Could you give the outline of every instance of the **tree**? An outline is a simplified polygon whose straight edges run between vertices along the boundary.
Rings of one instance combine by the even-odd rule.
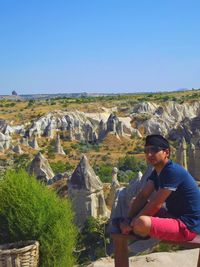
[[[40,244],[40,267],[72,267],[74,263],[74,259],[72,253],[75,245],[76,235],[76,229],[72,221],[73,219],[73,215],[70,202],[65,199],[61,199],[52,191],[39,182],[33,177],[31,177],[24,171],[15,172],[10,170],[2,181],[0,181],[0,233],[0,243],[15,242],[21,240],[38,240]]]

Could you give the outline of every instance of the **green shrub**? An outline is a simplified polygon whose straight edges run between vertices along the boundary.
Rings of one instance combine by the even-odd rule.
[[[13,163],[14,163],[13,169],[17,170],[22,169],[27,169],[28,165],[30,161],[30,155],[28,154],[24,154],[18,155],[16,153],[13,159]]]
[[[69,163],[70,162],[65,163],[62,161],[60,160],[56,162],[51,162],[50,165],[52,169],[55,174],[62,173],[67,172],[65,171],[73,170],[74,168],[74,166]]]
[[[29,108],[33,106],[35,104],[35,100],[31,99],[32,100],[29,100],[27,107]]]
[[[38,240],[40,244],[40,267],[60,267],[73,266],[74,262],[72,254],[75,245],[76,233],[76,229],[72,222],[73,216],[71,209],[71,204],[66,199],[64,200],[60,199],[55,193],[40,183],[34,178],[29,176],[26,172],[20,170],[19,172],[9,171],[4,180],[0,182],[0,222],[0,243],[13,242],[21,240]]]
[[[112,180],[112,174],[113,166],[106,164],[96,165],[96,163],[93,167],[93,168],[95,172],[99,177],[101,181],[105,183],[110,182],[111,184]]]
[[[99,145],[97,144],[92,144],[84,142],[79,142],[81,143],[73,144],[72,143],[71,148],[77,150],[82,153],[86,153],[92,150],[97,151],[95,152],[99,152]]]
[[[52,140],[51,140],[47,148],[48,153],[48,157],[52,159],[56,158],[55,157],[55,150],[56,140],[54,139]]]
[[[129,183],[130,181],[131,180],[136,177],[137,173],[136,171],[126,170],[128,171],[122,171],[120,170],[118,174],[118,180],[122,183]]]
[[[127,155],[123,158],[120,158],[118,164],[119,171],[120,170],[124,171],[131,170],[134,172],[142,171],[143,172],[146,168],[146,164],[145,160],[141,160],[136,158],[137,157]]]
[[[78,261],[80,265],[81,264],[84,263],[84,266],[90,262],[102,257],[108,256],[106,252],[106,248],[110,241],[108,234],[105,230],[107,222],[107,220],[101,219],[97,219],[93,217],[89,217],[86,221],[82,230],[79,234],[77,247],[77,251],[79,251]]]
[[[50,165],[52,169],[55,174],[62,173],[63,173],[67,170],[66,168],[66,164],[62,161],[60,160],[56,162],[51,162]]]

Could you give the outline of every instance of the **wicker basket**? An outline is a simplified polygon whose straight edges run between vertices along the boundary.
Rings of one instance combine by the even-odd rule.
[[[38,266],[39,254],[39,243],[36,241],[19,241],[19,242],[0,245],[0,267],[36,267]]]

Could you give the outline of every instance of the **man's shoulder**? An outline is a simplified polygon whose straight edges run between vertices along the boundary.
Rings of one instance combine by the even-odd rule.
[[[170,161],[165,167],[162,173],[162,177],[172,178],[177,180],[181,179],[182,180],[186,178],[187,177],[188,179],[191,175],[189,173],[184,167],[177,163],[171,160]]]
[[[187,172],[181,165],[171,160],[169,160],[166,165],[164,169],[164,170],[168,171],[177,172]]]

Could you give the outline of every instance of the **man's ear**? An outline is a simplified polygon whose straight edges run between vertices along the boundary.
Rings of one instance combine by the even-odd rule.
[[[167,157],[169,158],[170,156],[170,149],[165,149]]]

